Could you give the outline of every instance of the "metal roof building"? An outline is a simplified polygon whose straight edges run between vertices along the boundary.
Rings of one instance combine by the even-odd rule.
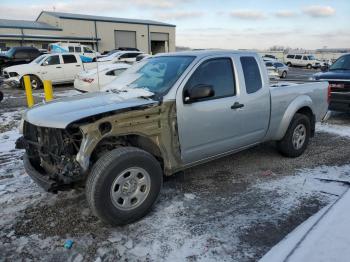
[[[128,47],[137,48],[146,53],[153,53],[175,51],[175,25],[149,20],[120,18],[69,13],[42,11],[35,21],[0,19],[0,49],[4,49],[9,47],[22,45],[31,46],[35,46],[39,48],[47,48],[48,43],[57,42],[74,42],[89,45],[99,52],[121,47]]]

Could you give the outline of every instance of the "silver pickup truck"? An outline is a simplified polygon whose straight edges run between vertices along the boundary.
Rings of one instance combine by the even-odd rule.
[[[315,122],[326,118],[328,105],[328,82],[315,82],[303,84],[277,84],[271,87],[264,63],[256,53],[233,51],[194,51],[159,55],[134,65],[108,86],[105,92],[93,93],[57,100],[27,110],[23,118],[21,129],[23,136],[17,142],[17,148],[25,148],[24,164],[28,174],[41,186],[51,192],[72,187],[82,182],[86,182],[86,193],[88,202],[94,213],[102,220],[114,225],[119,225],[133,222],[147,214],[159,195],[164,175],[168,176],[185,169],[253,146],[266,141],[276,141],[278,150],[286,157],[298,157],[303,153],[315,131]]]

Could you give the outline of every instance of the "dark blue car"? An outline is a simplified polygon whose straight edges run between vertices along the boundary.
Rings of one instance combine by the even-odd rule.
[[[350,112],[350,54],[346,54],[338,58],[330,68],[327,72],[321,72],[314,74],[315,80],[328,80],[329,82],[331,94],[330,95],[330,100],[329,109],[335,111],[346,112]]]

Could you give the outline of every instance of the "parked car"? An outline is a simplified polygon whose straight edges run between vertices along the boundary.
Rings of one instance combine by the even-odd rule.
[[[75,54],[45,54],[38,57],[30,63],[26,64],[8,67],[4,69],[3,74],[5,78],[4,83],[14,87],[23,86],[23,75],[30,75],[31,79],[32,88],[35,89],[41,88],[44,79],[51,80],[53,84],[73,82],[76,74],[85,69],[91,69],[96,67],[96,63],[89,63],[83,64],[81,60],[79,55]]]
[[[308,54],[287,54],[285,58],[285,63],[290,67],[292,66],[296,66],[305,67],[309,69],[316,68],[320,68],[321,66],[321,62],[312,55]]]
[[[97,68],[92,69],[87,71],[83,71],[78,74],[77,75],[74,81],[74,88],[82,92],[93,92],[100,91],[100,88],[103,87],[111,82],[115,79],[123,72],[127,69],[131,67],[131,65],[124,63],[115,63],[111,64],[102,65]]]
[[[277,57],[273,55],[268,54],[264,54],[262,57],[264,61],[278,61]]]
[[[48,191],[56,191],[86,180],[86,191],[87,201],[94,213],[102,220],[114,225],[120,225],[130,223],[139,219],[148,213],[157,199],[162,186],[163,175],[169,176],[179,171],[253,146],[266,141],[277,141],[278,150],[286,157],[298,157],[304,152],[310,139],[315,133],[315,123],[327,116],[327,108],[328,82],[313,82],[282,87],[271,87],[263,61],[256,53],[244,51],[190,51],[185,52],[161,54],[137,63],[112,82],[108,91],[79,95],[35,106],[24,113],[20,131],[23,135],[17,142],[17,147],[27,150],[23,157],[26,171],[38,184]]]
[[[330,100],[329,109],[335,111],[346,112],[350,112],[350,54],[345,54],[337,59],[329,68],[328,71],[320,72],[313,75],[313,79],[318,80],[324,80],[329,81],[330,89]]]
[[[289,70],[289,67],[286,65],[280,62],[275,62],[274,61],[273,66],[277,69],[279,77],[282,78],[286,78],[288,74]]]
[[[89,47],[84,45],[82,45],[79,43],[67,43],[57,42],[59,43],[55,43],[49,44],[48,51],[51,53],[74,53],[79,55],[81,60],[85,63],[89,62],[93,62],[96,57],[100,55],[100,53],[93,50]]]
[[[273,62],[268,61],[268,62],[263,61],[265,62],[266,69],[267,68],[269,79],[278,79],[280,78],[279,73],[277,69],[274,65]]]
[[[141,54],[142,54],[142,52],[136,51],[118,51],[120,52],[115,52],[110,55],[100,58],[97,59],[98,62],[104,62],[109,61],[116,62],[114,61],[127,62],[132,63],[136,61],[136,57]]]
[[[4,69],[2,68],[8,67],[14,65],[25,64],[30,62],[42,54],[40,52],[37,48],[31,47],[13,47],[5,53],[0,55],[0,72]]]

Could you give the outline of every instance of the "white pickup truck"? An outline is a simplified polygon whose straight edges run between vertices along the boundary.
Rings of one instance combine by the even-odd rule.
[[[3,70],[3,75],[5,79],[4,83],[13,86],[18,86],[23,85],[23,75],[30,75],[31,79],[32,88],[35,89],[41,88],[44,80],[51,80],[53,84],[56,84],[73,82],[76,75],[83,70],[89,69],[96,68],[96,63],[83,63],[79,55],[78,54],[66,53],[60,54],[54,53],[56,54],[45,54],[38,57],[29,64],[25,64],[13,66],[8,67]]]

